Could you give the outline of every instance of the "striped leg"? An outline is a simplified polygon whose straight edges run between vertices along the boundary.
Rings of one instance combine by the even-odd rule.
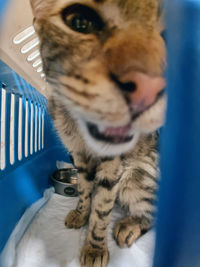
[[[157,154],[153,152],[148,157],[144,157],[140,159],[134,161],[131,168],[125,168],[121,180],[120,189],[118,193],[119,202],[120,202],[122,206],[126,206],[128,213],[128,217],[121,220],[117,223],[114,232],[114,237],[117,244],[121,247],[130,247],[136,239],[137,239],[153,225],[156,208],[155,204],[156,202],[156,192],[158,187],[157,180],[159,175],[159,171],[156,164],[157,160]]]
[[[89,229],[87,237],[81,253],[81,265],[89,267],[103,267],[107,266],[109,255],[107,247],[107,228],[109,221],[109,216],[111,212],[116,198],[116,194],[118,189],[118,185],[120,174],[120,158],[113,158],[115,159],[110,159],[101,163],[97,170],[96,176],[96,180],[97,184],[96,193],[93,199],[92,208],[89,223]]]
[[[90,162],[87,162],[85,157],[80,154],[76,154],[74,157],[74,163],[76,167],[78,170],[78,184],[79,200],[77,206],[75,210],[70,211],[65,220],[65,225],[69,228],[79,228],[86,224],[90,213],[91,205],[91,199],[93,187],[93,180],[95,176],[95,168],[90,167]]]

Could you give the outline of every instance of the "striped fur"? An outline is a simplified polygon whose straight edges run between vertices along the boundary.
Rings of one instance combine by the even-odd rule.
[[[65,223],[68,228],[79,228],[89,222],[87,238],[80,254],[81,265],[89,267],[106,266],[109,259],[109,254],[106,240],[110,214],[115,203],[121,206],[126,212],[126,217],[117,223],[113,231],[115,240],[120,247],[130,246],[138,237],[152,226],[156,209],[155,204],[156,200],[157,182],[159,176],[156,129],[163,124],[166,101],[165,96],[160,97],[159,100],[138,116],[131,113],[127,102],[127,92],[123,92],[110,73],[118,75],[126,70],[130,65],[135,69],[152,76],[161,76],[165,65],[165,46],[160,34],[163,28],[161,16],[160,1],[154,0],[87,0],[81,1],[71,0],[31,0],[35,20],[34,24],[40,39],[40,48],[45,74],[50,85],[49,92],[49,110],[59,134],[63,142],[71,153],[74,160],[74,164],[79,171],[79,201],[76,209],[72,211],[67,215]],[[67,10],[73,4],[80,9],[93,10],[103,19],[104,27],[100,32],[92,34],[83,34],[70,30],[63,21],[63,10]],[[113,143],[98,136],[98,140],[93,138],[88,129],[87,122],[93,123],[99,127],[120,127],[131,121],[133,132],[132,140],[123,144]]]
[[[120,247],[129,247],[140,235],[146,231],[153,225],[156,208],[155,204],[156,200],[156,193],[158,186],[159,170],[158,165],[157,140],[158,136],[157,133],[142,135],[132,151],[121,156],[107,157],[99,157],[92,153],[83,140],[75,123],[68,116],[67,111],[54,101],[53,105],[50,101],[48,102],[54,106],[50,110],[56,126],[61,136],[63,141],[71,151],[74,159],[74,163],[79,172],[79,182],[78,186],[79,194],[79,201],[76,210],[71,211],[67,216],[65,223],[68,228],[79,228],[86,224],[89,218],[89,226],[87,238],[81,254],[81,260],[82,266],[92,266],[91,259],[96,260],[100,266],[105,266],[109,258],[108,250],[106,245],[107,229],[110,214],[115,203],[120,206],[126,211],[127,217],[117,223],[114,232],[114,238]]]

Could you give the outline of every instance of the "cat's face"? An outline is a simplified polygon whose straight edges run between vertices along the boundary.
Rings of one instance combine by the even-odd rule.
[[[48,81],[52,86],[52,92],[62,104],[66,105],[71,114],[77,121],[81,132],[88,145],[98,153],[106,155],[114,155],[126,152],[132,148],[141,132],[152,132],[163,124],[166,98],[163,92],[166,83],[162,77],[165,66],[165,45],[161,35],[162,26],[160,24],[158,0],[35,0],[31,0],[35,21],[35,27],[40,37],[41,51],[44,71]]]

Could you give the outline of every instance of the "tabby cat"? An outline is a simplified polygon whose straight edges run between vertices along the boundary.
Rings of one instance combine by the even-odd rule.
[[[79,201],[76,209],[71,211],[67,216],[65,223],[68,228],[79,228],[87,223],[89,218],[89,230],[80,255],[81,266],[107,266],[109,255],[106,240],[110,214],[115,202],[119,203],[127,212],[127,216],[116,224],[114,231],[114,238],[120,247],[130,246],[141,234],[152,226],[155,209],[154,204],[157,179],[159,175],[156,130],[162,125],[164,118],[166,99],[164,91],[165,83],[163,72],[165,68],[165,43],[162,37],[162,23],[159,0],[31,0],[34,17],[34,25],[40,39],[40,48],[44,71],[48,82],[51,86],[49,97],[49,109],[57,129],[63,141],[73,156],[75,165],[79,171]]]

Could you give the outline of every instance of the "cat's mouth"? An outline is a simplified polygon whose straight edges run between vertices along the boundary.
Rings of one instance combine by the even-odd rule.
[[[99,141],[101,141],[113,144],[120,144],[129,142],[133,139],[134,135],[132,129],[131,124],[128,124],[124,126],[120,127],[109,127],[99,126],[96,124],[89,122],[86,123],[88,131],[93,138]]]

